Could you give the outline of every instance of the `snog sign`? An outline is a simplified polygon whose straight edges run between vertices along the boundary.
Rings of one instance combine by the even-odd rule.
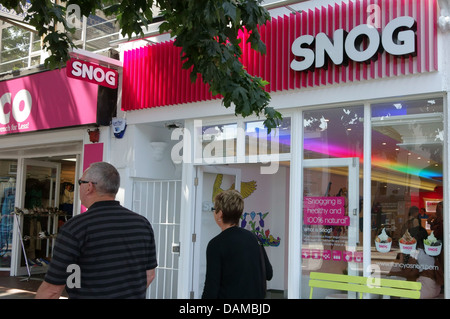
[[[311,35],[304,35],[296,38],[292,44],[291,49],[296,58],[292,60],[290,66],[292,70],[299,71],[310,70],[316,68],[327,68],[328,59],[336,65],[346,65],[349,59],[358,62],[369,62],[377,59],[379,53],[385,51],[394,56],[407,56],[416,54],[416,22],[413,17],[405,16],[401,16],[389,22],[382,31],[381,34],[373,25],[367,24],[362,24],[357,26],[348,32],[343,29],[334,30],[333,38],[331,39],[324,33],[318,33],[315,37]]]

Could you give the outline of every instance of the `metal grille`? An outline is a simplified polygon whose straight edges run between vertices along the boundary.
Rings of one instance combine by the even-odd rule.
[[[179,244],[180,216],[180,201],[181,181],[168,181],[140,180],[134,182],[133,199],[133,210],[138,213],[146,217],[150,222],[154,230],[157,252],[157,256],[158,266],[156,270],[156,276],[149,288],[147,292],[147,298],[156,299],[173,299],[177,298],[178,269],[179,265],[179,252],[177,248]]]

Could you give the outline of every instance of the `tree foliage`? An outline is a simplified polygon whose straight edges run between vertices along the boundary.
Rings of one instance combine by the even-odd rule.
[[[35,27],[39,36],[43,36],[44,48],[50,51],[50,55],[45,62],[46,66],[52,68],[64,66],[69,57],[70,49],[75,47],[69,34],[74,31],[66,19],[68,15],[65,8],[72,4],[79,6],[82,15],[87,16],[101,9],[107,16],[116,15],[123,36],[131,37],[135,35],[144,36],[144,30],[153,20],[153,6],[158,6],[165,20],[160,26],[160,32],[168,32],[175,38],[174,45],[182,48],[183,67],[187,69],[192,67],[191,80],[195,81],[197,74],[201,74],[202,80],[209,85],[212,94],[222,94],[224,107],[235,106],[235,114],[245,117],[254,114],[265,117],[264,124],[270,130],[278,126],[282,118],[281,114],[269,106],[270,96],[263,88],[268,84],[261,78],[250,75],[240,61],[241,53],[238,31],[245,28],[250,35],[248,39],[252,48],[264,54],[266,50],[265,44],[261,41],[257,26],[264,24],[270,19],[270,15],[260,4],[261,0],[127,0],[121,2],[110,0],[71,0],[67,1],[33,0],[25,20]],[[2,0],[3,6],[20,11],[20,4],[24,5],[27,0]]]

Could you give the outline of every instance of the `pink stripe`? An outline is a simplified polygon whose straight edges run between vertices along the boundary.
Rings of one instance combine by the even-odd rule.
[[[141,64],[143,61],[141,51],[142,53],[142,48],[140,48],[136,50],[136,76],[137,80],[136,89],[136,107],[140,109],[141,107],[142,109],[142,102],[141,104],[142,98],[142,72],[140,72],[141,68]]]
[[[328,5],[328,6],[326,10],[326,21],[328,22],[328,26],[327,35],[331,38],[333,34],[333,9],[331,5]],[[333,78],[335,70],[336,69],[334,65],[330,63],[328,67],[327,77],[328,83],[328,84],[332,84],[333,82]]]
[[[320,14],[321,12],[319,8],[315,8],[314,13],[314,35],[316,35],[320,32],[321,32],[320,28],[321,28]],[[314,86],[319,86],[320,84],[320,74],[322,71],[322,69],[314,69]]]
[[[283,38],[283,21],[281,15],[277,20],[277,26],[274,35],[274,41],[276,44],[275,56],[273,58],[273,69],[275,74],[276,84],[276,89],[277,91],[282,90],[283,73],[282,62],[282,53],[281,53]]]
[[[266,53],[263,57],[262,66],[263,70],[264,70],[262,75],[264,79],[268,80],[269,82],[267,85],[267,91],[270,92],[271,90],[270,76],[269,67],[269,57],[271,49],[270,36],[269,38],[271,27],[271,23],[270,21],[266,23],[266,29],[264,30],[265,42],[267,48],[267,52]]]
[[[287,19],[285,19],[289,21],[289,37],[287,47],[288,68],[289,80],[289,89],[293,89],[296,87],[295,83],[296,75],[295,77],[295,72],[290,68],[290,64],[294,57],[291,50],[291,45],[295,39],[296,37],[296,24],[297,16],[300,16],[299,15],[298,11],[293,18]]]
[[[334,30],[341,28],[340,21],[341,21],[340,16],[340,12],[341,6],[340,8],[339,4],[335,4],[334,11]],[[344,67],[342,66],[335,66],[335,71],[334,82],[336,83],[340,83],[340,74],[342,71]]]
[[[132,72],[131,77],[134,83],[132,83],[132,90],[130,98],[131,98],[131,106],[133,109],[137,109],[138,107],[136,102],[137,90],[137,82],[135,82],[137,70],[136,63],[137,65],[136,55],[136,51],[138,50],[133,50],[132,54],[132,58],[133,66],[131,70]]]
[[[400,59],[401,63],[400,70],[401,68],[401,74],[404,75],[405,75],[406,72],[405,71],[406,65],[405,67],[406,61],[405,57],[401,57]],[[405,9],[406,5],[405,0],[401,0],[401,16],[405,16],[406,14]]]
[[[148,101],[150,93],[148,89],[145,86],[146,83],[149,83],[148,78],[149,80],[149,69],[148,48],[147,46],[142,48],[143,50],[142,67],[143,81],[142,79],[143,95],[142,108],[148,108],[149,101]]]
[[[308,10],[308,21],[307,19],[308,27],[308,33],[305,34],[314,34],[314,11],[310,10]],[[313,79],[314,81],[314,71],[307,70],[309,71],[304,71],[307,75],[307,85],[309,86],[313,86],[314,84]]]
[[[349,1],[349,7],[347,13],[348,11],[348,18],[347,31],[349,31],[353,29],[353,16],[354,10],[353,5],[353,1]],[[349,61],[348,70],[348,80],[351,82],[353,82],[354,78],[354,67],[356,63],[353,61]]]
[[[396,77],[398,74],[398,59],[400,59],[396,57],[392,57],[393,61],[393,73]],[[397,13],[398,6],[397,8],[397,0],[391,0],[393,1],[392,16],[392,20],[396,18],[397,18],[398,14]]]
[[[286,90],[289,89],[289,76],[290,78],[289,69],[289,61],[290,53],[289,55],[290,50],[289,41],[289,17],[284,15],[283,20],[283,40],[281,48],[283,79],[283,83],[282,90]]]
[[[385,62],[385,75],[389,77],[391,74],[391,69],[390,71],[391,65],[391,56],[388,54],[384,54]],[[389,14],[391,10],[392,12],[392,5],[391,7],[392,1],[390,1],[387,3],[385,2],[386,5],[385,10],[385,21],[383,27],[390,21],[390,17]]]
[[[378,78],[382,78],[383,76],[383,69],[384,59],[384,55],[383,55],[379,53],[378,58]],[[383,7],[381,3],[380,5],[380,0],[375,0],[375,4],[380,7],[381,10],[379,18],[382,19],[382,13],[384,8]]]
[[[277,23],[277,19],[272,19],[271,23],[271,27],[267,30],[268,41],[269,47],[267,59],[267,77],[269,80],[269,91],[272,92],[276,90],[276,84],[274,79],[273,64],[273,60],[276,54],[275,55],[276,48],[276,44],[274,40],[274,36],[273,32],[275,27]]]
[[[308,11],[303,11],[302,14],[301,22],[302,22],[301,34],[298,35],[301,36],[299,35],[309,34],[310,30],[309,24],[311,24],[307,22],[312,20],[307,18],[309,17],[311,11],[310,10]],[[311,71],[307,70],[303,72],[299,72],[301,73],[301,86],[303,87],[307,87],[309,75]]]
[[[346,3],[342,3],[342,15],[341,22],[342,26],[341,27],[345,29],[348,33],[348,29],[347,12],[348,12]],[[342,75],[341,73],[342,78],[341,78],[344,83],[346,83],[347,78],[347,74],[346,73],[348,69],[348,67],[342,67],[341,69],[342,71]],[[351,62],[352,61],[349,61],[349,66]]]
[[[326,14],[327,16],[326,8],[322,7],[321,8],[321,23],[320,32],[326,33],[327,30],[326,29],[327,19]],[[327,72],[326,68],[322,68],[320,71],[320,82],[322,85],[326,85],[326,82]],[[327,68],[331,68],[331,67],[328,62]]]
[[[368,14],[367,10],[368,6],[368,2],[367,0],[363,0],[363,2],[361,10],[362,10],[361,17],[363,23],[367,22]],[[371,63],[370,66],[366,65],[368,64],[364,64],[362,68],[362,73],[363,79],[368,79],[368,71],[369,67],[370,67],[371,71],[373,67],[376,63],[377,62]]]
[[[127,98],[129,90],[129,83],[130,83],[128,75],[129,67],[129,61],[128,54],[129,56],[129,51],[125,51],[124,54],[123,69],[123,73],[122,82],[123,80],[122,88],[122,92],[121,109],[125,111],[129,110],[128,109],[128,105]]]
[[[422,20],[420,15],[421,9],[421,0],[416,0],[417,14],[418,15],[417,20],[417,58],[416,62],[417,68],[417,72],[419,72],[420,73],[422,68],[421,63],[422,53],[421,55],[422,43],[422,30],[421,32]]]
[[[260,69],[261,64],[260,62],[261,58],[261,54],[255,51],[253,52],[254,62],[254,75],[260,77],[261,73],[261,67]],[[259,31],[261,31],[261,27],[260,26]]]
[[[356,25],[364,24],[367,22],[365,21],[361,21],[363,20],[363,16],[361,13],[361,2],[359,1],[358,0],[355,4],[355,17]],[[361,79],[361,70],[368,66],[367,65],[366,63],[359,64],[361,63],[357,63],[355,67],[355,76],[357,81],[360,81]]]

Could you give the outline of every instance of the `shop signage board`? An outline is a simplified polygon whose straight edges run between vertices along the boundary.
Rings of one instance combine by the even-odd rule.
[[[98,85],[67,78],[65,69],[58,69],[0,82],[0,135],[67,127],[96,123],[97,115],[97,105]]]
[[[267,48],[266,54],[262,55],[254,51],[246,41],[248,34],[242,31],[242,62],[250,74],[260,77],[269,82],[266,88],[268,92],[273,92],[322,86],[437,71],[438,60],[437,47],[437,22],[438,9],[436,0],[350,0],[273,18],[259,29],[261,37]],[[181,49],[174,46],[172,41],[125,51],[124,56],[122,110],[131,110],[204,101],[220,98],[210,94],[208,86],[202,83],[200,76],[195,83],[190,83],[189,70],[182,69],[180,58]],[[306,59],[305,66],[299,67],[298,63]]]
[[[116,70],[104,67],[97,64],[92,63],[72,58],[67,63],[66,73],[68,77],[92,83],[114,89],[117,88],[119,76]]]

